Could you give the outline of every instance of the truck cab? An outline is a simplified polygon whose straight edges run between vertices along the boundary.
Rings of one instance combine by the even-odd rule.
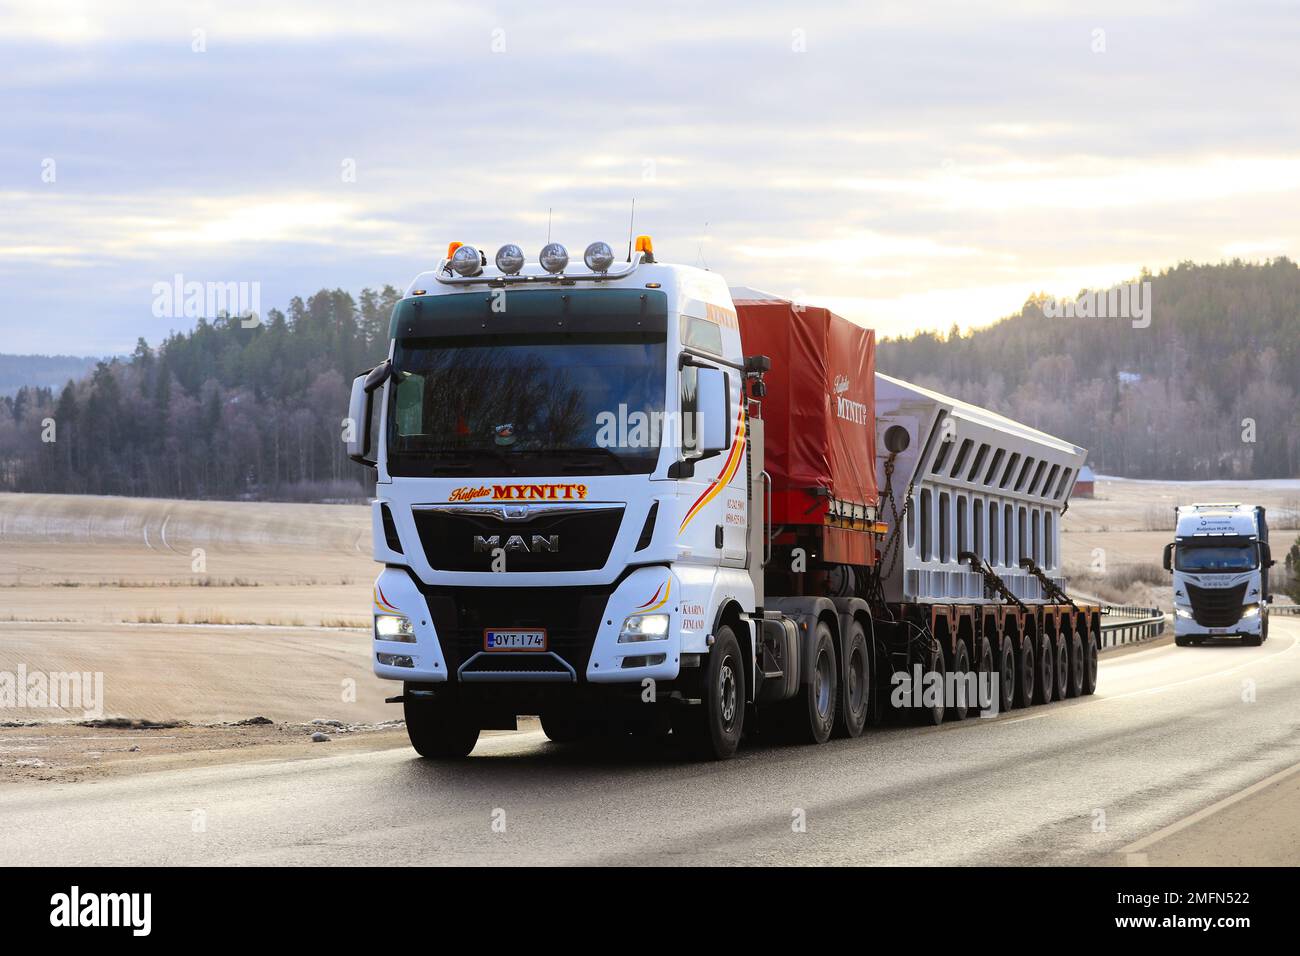
[[[530,268],[516,246],[503,247],[493,268],[475,248],[455,243],[437,269],[417,275],[392,313],[389,359],[354,382],[350,420],[357,430],[349,453],[378,472],[372,520],[375,558],[385,565],[374,586],[374,672],[402,684],[412,742],[435,756],[458,752],[483,729],[514,728],[517,714],[541,714],[550,737],[578,736],[585,714],[646,719],[645,698],[684,697],[678,678],[701,667],[725,621],[755,607],[748,538],[750,498],[742,354],[734,307],[723,279],[702,269],[657,263],[648,236],[621,263],[603,242],[588,247],[582,268],[571,268],[564,248],[551,244]],[[750,649],[727,666],[738,669],[753,657]]]
[[[1272,565],[1265,508],[1237,503],[1203,503],[1177,507],[1175,540],[1164,548],[1163,564],[1173,577],[1175,641],[1181,647],[1213,638],[1233,638],[1249,645],[1260,645],[1268,636],[1268,570]]]

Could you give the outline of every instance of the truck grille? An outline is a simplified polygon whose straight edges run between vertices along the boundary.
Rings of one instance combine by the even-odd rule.
[[[1204,588],[1189,584],[1187,588],[1194,618],[1197,624],[1204,627],[1231,627],[1240,621],[1246,587],[1246,582],[1242,584],[1228,588]]]
[[[492,571],[494,547],[504,550],[505,571],[531,572],[599,570],[606,563],[619,529],[624,509],[621,505],[607,508],[539,513],[524,520],[505,520],[489,511],[415,510],[414,520],[428,563],[433,569],[451,571]]]
[[[426,586],[422,587],[448,666],[449,673],[457,673],[461,665],[483,649],[483,631],[488,628],[544,628],[547,632],[548,650],[562,658],[574,669],[580,681],[584,679],[595,637],[614,586],[529,588],[500,587],[484,588],[447,588]],[[496,666],[480,657],[473,667],[490,669]],[[513,665],[521,655],[503,654]],[[531,658],[540,661],[541,654]]]

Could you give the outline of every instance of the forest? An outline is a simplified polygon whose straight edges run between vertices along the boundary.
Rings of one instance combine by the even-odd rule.
[[[1150,323],[1143,329],[1127,318],[1050,318],[1045,295],[1031,296],[1017,314],[972,332],[926,333],[880,343],[877,370],[988,408],[1089,449],[1090,464],[1100,473],[1135,478],[1183,479],[1290,478],[1300,474],[1300,269],[1287,258],[1264,263],[1181,264],[1158,274],[1143,273],[1136,281],[1150,283]]]
[[[879,344],[878,370],[976,403],[1088,448],[1096,471],[1139,479],[1282,478],[1300,475],[1300,269],[1282,257],[1267,263],[1184,264],[1137,280],[1150,283],[1150,325],[1135,328],[1129,318],[1059,318],[1044,295],[1031,296],[1017,314],[972,332],[924,333]],[[353,295],[337,288],[294,300],[251,329],[225,316],[205,321],[152,347],[141,339],[132,355],[104,362],[60,388],[26,386],[0,400],[0,490],[114,494],[166,497],[349,501],[369,494],[370,474],[346,460],[339,435],[352,376],[378,362],[387,350],[387,320],[400,293],[387,286]]]
[[[388,318],[401,293],[387,285],[380,291],[365,289],[357,299],[342,290],[322,290],[306,299],[294,297],[286,312],[270,310],[264,320],[249,329],[234,318],[201,319],[193,330],[172,334],[154,349],[141,339],[131,356],[98,363],[90,374],[59,389],[28,387],[0,400],[0,490],[198,498],[251,498],[277,500],[345,500],[365,498],[371,483],[369,473],[346,459],[340,437],[352,376],[376,364],[387,351]]]

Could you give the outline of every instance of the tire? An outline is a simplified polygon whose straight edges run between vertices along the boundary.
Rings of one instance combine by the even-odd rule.
[[[540,719],[541,727],[548,739],[557,744],[565,744],[578,741],[588,736],[580,721],[573,717],[553,714],[541,714]]]
[[[980,641],[979,650],[976,662],[976,671],[979,676],[977,686],[980,696],[974,704],[981,712],[988,710],[998,705],[992,697],[986,700],[983,695],[985,688],[994,689],[992,674],[996,671],[991,642],[984,636]]]
[[[1099,658],[1099,650],[1096,634],[1090,629],[1084,640],[1083,695],[1087,696],[1095,693],[1097,682]]]
[[[739,644],[731,628],[724,624],[717,631],[702,674],[701,704],[690,706],[674,725],[674,734],[681,732],[689,749],[697,758],[707,760],[724,760],[734,755],[741,740],[746,709],[746,687],[744,667]]]
[[[923,706],[919,712],[920,724],[927,726],[937,726],[943,723],[946,713],[944,698],[946,667],[943,649],[937,642],[932,640],[932,648],[927,652],[925,673],[923,675],[923,682],[931,671],[940,677],[939,684],[940,690],[939,701],[936,705],[928,707]],[[924,683],[922,692],[924,696],[925,689]]]
[[[953,705],[949,710],[949,716],[956,721],[965,720],[971,708],[971,703],[968,698],[966,677],[971,671],[969,655],[965,642],[959,640],[953,655],[952,672],[956,678],[954,682],[955,694]]]
[[[1261,643],[1268,641],[1269,627],[1269,615],[1264,611],[1261,626]]]
[[[1054,642],[1045,631],[1039,636],[1038,643],[1037,671],[1035,693],[1035,703],[1042,704],[1050,704],[1054,698],[1056,671]]]
[[[1004,635],[1000,641],[999,668],[999,683],[998,690],[1000,711],[1005,713],[1013,709],[1015,704],[1017,687],[1017,657],[1013,641],[1010,637]]]
[[[853,621],[849,628],[840,680],[839,695],[834,731],[835,736],[856,738],[860,736],[866,724],[871,704],[871,690],[872,670],[870,664],[870,656],[864,630],[859,622]]]
[[[1070,697],[1078,697],[1083,693],[1084,679],[1084,641],[1079,632],[1075,631],[1071,634],[1070,641],[1069,661],[1070,667]]]
[[[1064,700],[1070,696],[1071,679],[1070,674],[1070,649],[1069,642],[1064,633],[1058,633],[1055,641],[1054,660],[1056,666],[1054,700]]]
[[[1028,636],[1024,636],[1021,640],[1017,662],[1016,685],[1016,703],[1017,707],[1025,708],[1033,705],[1036,679],[1035,670],[1036,661],[1035,640]]]
[[[834,727],[839,686],[833,637],[829,626],[823,621],[818,621],[813,632],[814,645],[812,656],[812,663],[798,693],[788,706],[788,725],[792,739],[800,743],[823,744],[829,739]]]
[[[1191,638],[1185,635],[1175,635],[1175,645],[1181,647],[1186,647],[1192,644]]]
[[[451,760],[465,759],[474,748],[479,736],[479,727],[462,713],[454,697],[427,699],[412,698],[409,694],[404,695],[404,716],[410,743],[420,756],[428,759]]]
[[[1262,639],[1261,635],[1250,635],[1242,637],[1242,643],[1244,646],[1257,647],[1262,645]]]

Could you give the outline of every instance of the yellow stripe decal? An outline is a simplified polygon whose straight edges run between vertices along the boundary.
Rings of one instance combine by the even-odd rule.
[[[690,508],[679,527],[679,534],[684,530],[688,523],[728,485],[738,469],[743,453],[745,442],[745,426],[744,413],[742,408],[730,454],[718,476],[710,484]]]

